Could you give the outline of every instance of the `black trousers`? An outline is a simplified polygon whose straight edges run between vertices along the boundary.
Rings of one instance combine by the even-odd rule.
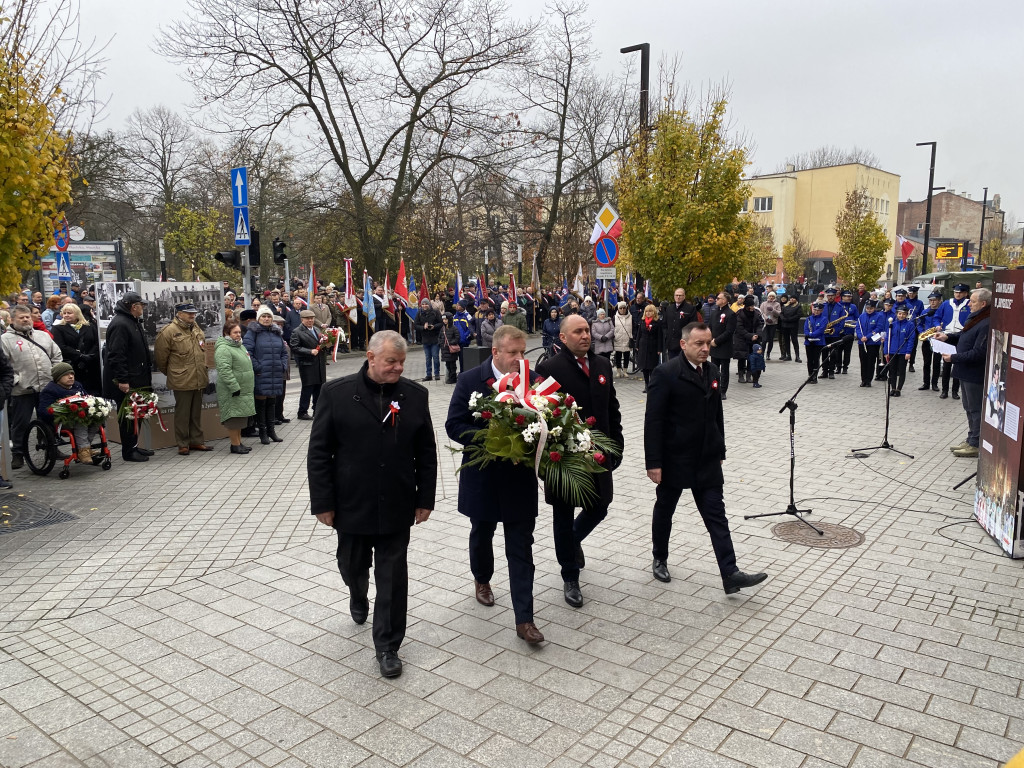
[[[282,393],[274,398],[274,415],[277,420],[284,420],[284,401],[287,390],[287,383],[285,382]]]
[[[127,419],[118,421],[119,434],[121,445],[122,458],[126,458],[133,453],[138,443],[138,438],[133,421]],[[127,393],[122,392],[118,389],[113,398],[115,405],[115,411],[120,409],[123,400],[127,397]]]
[[[12,456],[23,456],[23,442],[29,424],[35,416],[35,410],[39,401],[39,394],[35,392],[21,395],[10,395],[8,402],[9,435],[12,445]]]
[[[509,588],[516,624],[533,621],[533,587],[535,571],[532,552],[536,518],[525,520],[507,521],[502,523],[505,540],[505,551],[509,573]],[[470,568],[475,580],[480,583],[490,583],[494,573],[493,537],[498,522],[473,519],[469,539]]]
[[[729,385],[729,374],[731,359],[729,358],[719,358],[711,357],[712,361],[720,370],[720,385],[721,395],[726,396]]]
[[[616,368],[628,370],[630,363],[630,358],[631,354],[630,351],[621,352],[617,350],[614,354],[614,360]]]
[[[725,577],[735,573],[738,569],[724,504],[723,488],[719,486],[707,488],[692,488],[691,492],[710,537],[721,575]],[[671,532],[673,515],[684,488],[671,486],[665,480],[657,486],[652,522],[653,558],[667,561],[669,540]]]
[[[841,367],[841,349],[840,345],[835,345],[825,350],[822,355],[821,365],[824,374],[833,373]],[[837,335],[836,337],[826,337],[825,341],[827,346],[841,340]]]
[[[910,366],[914,366],[916,364],[919,341],[915,334],[913,342],[913,346],[911,354],[911,358],[909,362]]]
[[[946,362],[942,362],[941,371],[941,388],[942,392],[948,392],[950,383],[952,363]],[[959,379],[953,378],[952,383],[952,389],[954,393],[959,393],[960,387],[960,383]]]
[[[816,378],[821,365],[821,361],[823,346],[816,344],[808,344],[805,348],[806,364],[809,377]]]
[[[322,384],[315,384],[313,385],[302,385],[299,398],[298,413],[303,414],[307,413],[309,407],[311,402],[314,411],[318,400]]]
[[[879,356],[880,345],[859,343],[860,376],[862,384],[870,385],[876,373],[876,367]]]
[[[904,354],[890,355],[889,364],[888,379],[890,391],[901,391],[904,385],[906,377],[908,361]]]
[[[848,370],[851,361],[852,353],[855,340],[854,335],[843,336],[843,343],[839,348],[842,352],[842,370]]]
[[[932,352],[930,340],[925,340],[921,345],[921,349],[923,361],[923,385],[937,386],[940,378],[942,364],[941,355],[935,352]]]
[[[374,579],[376,590],[373,612],[372,636],[376,651],[399,650],[406,632],[408,599],[408,576],[407,555],[411,529],[406,528],[398,532],[381,535],[361,535],[338,532],[337,560],[341,577],[353,596],[362,597],[367,594],[370,566],[374,565]]]
[[[774,347],[776,334],[777,325],[775,324],[770,325],[766,324],[763,330],[764,336],[763,349],[766,359],[770,358],[772,352]],[[780,340],[780,348],[782,346]]]
[[[792,356],[796,358],[796,361],[800,362],[799,329],[796,327],[781,327],[781,336],[780,345],[783,356],[788,358]]]
[[[552,504],[553,535],[556,557],[559,564],[563,581],[578,581],[580,570],[576,564],[576,545],[585,539],[607,515],[608,508],[606,504],[582,508],[578,516],[575,516],[575,507],[562,502]]]

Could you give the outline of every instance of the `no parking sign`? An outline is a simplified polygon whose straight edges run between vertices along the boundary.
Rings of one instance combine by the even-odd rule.
[[[594,261],[601,267],[609,267],[613,266],[618,256],[618,247],[617,242],[613,237],[605,235],[599,238],[594,245]]]
[[[61,252],[66,252],[70,241],[69,229],[66,217],[62,217],[60,221],[55,223],[54,234],[54,240],[57,250]]]

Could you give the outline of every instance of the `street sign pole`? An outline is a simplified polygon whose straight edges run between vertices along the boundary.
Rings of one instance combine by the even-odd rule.
[[[243,270],[244,290],[244,305],[245,309],[250,309],[252,305],[251,274],[251,266],[249,262],[249,246],[244,246],[243,262],[244,266]]]
[[[285,283],[284,290],[290,290],[290,276],[289,261],[286,257],[284,261],[285,275]]]

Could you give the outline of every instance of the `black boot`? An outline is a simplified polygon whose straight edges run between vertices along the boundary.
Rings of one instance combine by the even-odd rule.
[[[266,427],[267,435],[272,442],[284,442],[276,433],[275,428],[275,410],[276,404],[274,399],[268,398],[264,402],[267,404],[265,414]]]
[[[265,445],[269,445],[271,441],[268,435],[266,416],[266,404],[268,400],[256,400],[256,418],[258,434],[261,444]]]

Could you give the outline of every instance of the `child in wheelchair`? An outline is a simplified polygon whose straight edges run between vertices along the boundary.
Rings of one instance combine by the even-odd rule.
[[[41,392],[37,409],[38,417],[47,424],[54,425],[54,418],[48,409],[58,400],[75,395],[85,396],[88,394],[82,384],[76,381],[73,367],[69,363],[61,362],[53,366],[51,370],[52,381],[45,386]],[[91,446],[93,439],[100,431],[100,425],[88,426],[77,425],[65,428],[71,430],[78,461],[85,463],[91,462],[93,457]],[[55,458],[68,459],[56,448],[57,454]]]

